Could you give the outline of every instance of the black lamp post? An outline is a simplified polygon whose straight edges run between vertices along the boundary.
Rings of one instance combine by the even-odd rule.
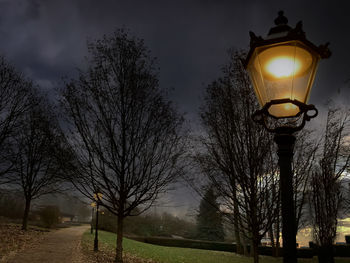
[[[331,54],[327,45],[316,46],[305,38],[305,34],[302,29],[302,22],[298,22],[294,29],[287,25],[288,21],[281,10],[275,21],[276,26],[271,28],[266,38],[258,37],[250,31],[251,47],[245,62],[245,67],[250,75],[254,89],[262,109],[255,112],[252,117],[254,121],[262,125],[269,131],[275,134],[274,139],[278,146],[278,151],[280,174],[280,185],[282,210],[283,263],[297,263],[296,248],[296,225],[294,212],[292,162],[295,137],[293,133],[301,130],[307,121],[317,116],[317,110],[313,105],[306,105],[308,100],[315,76],[318,63],[321,58],[328,58]]]
[[[89,205],[92,207],[91,218],[91,226],[90,233],[93,234],[93,222],[94,210],[96,206],[96,204],[97,203],[93,202]]]
[[[102,195],[102,194],[98,192],[94,194],[94,198],[96,202],[96,215],[95,230],[94,247],[94,251],[98,251],[98,228],[99,212],[99,206],[101,201]]]

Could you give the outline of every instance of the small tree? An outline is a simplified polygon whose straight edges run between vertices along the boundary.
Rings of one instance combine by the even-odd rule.
[[[337,227],[337,219],[342,208],[343,204],[343,200],[341,188],[344,171],[349,168],[350,160],[350,151],[348,141],[350,123],[349,114],[342,112],[338,109],[329,109],[327,119],[323,141],[323,145],[321,155],[318,163],[314,169],[311,179],[311,190],[310,203],[312,215],[312,220],[315,239],[319,246],[318,258],[319,262],[330,263],[334,263],[333,248],[333,244],[336,237]]]
[[[313,131],[306,129],[304,129],[298,133],[298,138],[295,143],[294,147],[293,162],[292,164],[293,172],[294,201],[296,233],[297,234],[298,230],[304,227],[308,224],[310,219],[308,210],[309,206],[307,207],[310,182],[316,158],[316,154],[320,144],[314,139],[315,135]],[[271,240],[271,244],[273,248],[273,256],[279,256],[280,235],[281,223],[281,214],[277,212],[273,225],[269,231],[269,235]],[[276,202],[278,205],[278,210],[280,210],[280,201],[277,197]]]
[[[70,180],[82,194],[91,199],[96,192],[102,192],[101,205],[117,216],[117,233],[116,262],[123,262],[122,255],[123,221],[126,216],[135,215],[136,207],[140,213],[148,209],[158,197],[162,193],[168,190],[168,186],[180,176],[182,171],[179,167],[179,161],[184,152],[184,146],[182,142],[182,125],[183,119],[165,97],[158,85],[154,61],[150,56],[142,40],[131,37],[123,30],[119,30],[110,37],[106,36],[102,39],[90,44],[89,49],[91,56],[90,66],[86,72],[80,72],[80,78],[69,83],[62,91],[62,104],[71,126],[72,134],[69,138],[76,160],[75,171]]]
[[[294,147],[293,164],[293,175],[294,197],[294,203],[296,222],[296,235],[298,230],[306,226],[308,218],[309,220],[306,204],[308,200],[309,188],[314,166],[316,161],[317,151],[319,148],[319,143],[316,139],[312,139],[316,136],[311,130],[304,129],[298,133],[298,139],[297,139]]]
[[[223,241],[225,236],[224,232],[223,225],[222,215],[219,209],[219,205],[217,201],[217,196],[214,191],[214,187],[210,186],[206,191],[200,203],[199,212],[197,216],[197,237],[198,239],[214,241]]]
[[[259,262],[258,245],[262,237],[271,227],[278,209],[279,196],[277,166],[274,154],[272,135],[252,121],[251,116],[259,106],[250,83],[249,77],[243,67],[241,60],[243,56],[241,52],[231,52],[229,64],[223,68],[223,77],[209,85],[206,91],[205,102],[201,116],[205,134],[201,139],[203,150],[197,152],[195,157],[205,175],[220,193],[222,203],[231,213],[227,213],[232,220],[234,225],[237,245],[239,248],[241,240],[248,239],[251,243],[251,251],[254,256],[254,262]]]
[[[28,219],[31,203],[35,199],[50,193],[56,192],[62,177],[60,162],[62,145],[62,134],[57,122],[55,120],[55,116],[52,112],[44,97],[32,97],[31,99],[31,107],[26,114],[21,117],[19,121],[21,126],[11,138],[10,142],[11,148],[11,162],[13,167],[11,175],[11,184],[21,189],[23,192],[25,203],[22,226],[23,231],[27,229]]]
[[[11,178],[5,177],[12,169],[12,163],[9,159],[11,154],[10,152],[9,139],[20,126],[19,120],[27,111],[30,105],[28,98],[30,96],[32,89],[32,83],[24,78],[22,74],[16,71],[14,67],[7,63],[4,57],[0,56],[0,184],[8,182]]]

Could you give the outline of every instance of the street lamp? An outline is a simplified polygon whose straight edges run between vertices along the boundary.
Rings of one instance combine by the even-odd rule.
[[[92,235],[93,233],[93,218],[94,210],[96,206],[96,204],[97,203],[93,202],[89,205],[92,207],[92,212],[91,217],[92,215],[91,222],[91,228],[90,231]]]
[[[95,201],[96,205],[96,215],[95,230],[94,247],[94,251],[98,251],[98,228],[99,210],[99,206],[101,202],[102,197],[103,197],[102,193],[98,192],[94,193],[93,197]]]
[[[262,108],[253,114],[252,119],[262,125],[269,131],[275,134],[274,139],[278,146],[278,152],[280,171],[280,182],[282,209],[283,263],[296,263],[296,231],[293,196],[292,161],[295,138],[294,133],[301,130],[307,121],[317,116],[318,112],[314,105],[307,104],[316,72],[318,63],[321,58],[328,58],[331,53],[326,45],[317,46],[307,40],[302,29],[302,22],[298,22],[294,29],[287,25],[288,21],[281,10],[275,20],[276,27],[271,28],[266,38],[258,37],[251,31],[250,50],[245,61],[245,67],[248,71],[258,100]]]

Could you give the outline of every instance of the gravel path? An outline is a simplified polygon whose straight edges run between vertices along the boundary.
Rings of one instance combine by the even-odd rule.
[[[54,263],[85,263],[83,256],[81,252],[80,245],[82,234],[90,227],[86,225],[87,226],[82,226],[66,228],[55,231],[49,233],[37,244],[31,248],[25,250],[20,252],[4,262],[9,263],[43,263],[47,262]]]

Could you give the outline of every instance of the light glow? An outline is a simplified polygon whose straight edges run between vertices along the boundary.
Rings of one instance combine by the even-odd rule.
[[[249,60],[247,67],[253,82],[254,89],[257,95],[259,102],[262,107],[272,100],[288,99],[293,100],[297,100],[303,103],[307,103],[308,98],[315,75],[317,65],[320,58],[319,55],[314,52],[301,42],[292,40],[281,43],[274,43],[263,46],[256,47]],[[291,103],[283,103],[271,105],[268,111],[272,115],[276,117],[288,117],[295,116],[300,110],[298,106]]]
[[[276,57],[272,59],[268,62],[266,64],[266,71],[270,73],[272,75],[277,78],[284,78],[292,76],[298,74],[301,68],[301,64],[300,61],[291,57],[285,56],[279,56],[281,57]]]
[[[300,111],[299,107],[294,104],[290,103],[285,103],[281,104],[277,104],[273,105],[269,108],[269,113],[275,116],[281,117],[294,116]]]
[[[284,109],[287,110],[296,110],[297,108],[297,106],[291,103],[284,103],[286,104],[282,104],[284,105]]]

